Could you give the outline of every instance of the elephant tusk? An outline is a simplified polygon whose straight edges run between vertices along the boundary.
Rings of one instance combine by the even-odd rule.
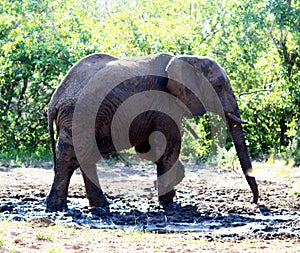
[[[227,113],[226,116],[230,119],[237,123],[244,124],[248,124],[248,122],[241,119],[235,115],[231,113]]]

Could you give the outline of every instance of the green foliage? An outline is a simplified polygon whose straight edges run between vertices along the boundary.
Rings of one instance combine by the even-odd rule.
[[[23,2],[16,1],[3,3],[3,14],[0,21],[8,26],[1,25],[2,29],[0,65],[0,116],[1,120],[0,129],[0,134],[1,148],[5,151],[13,149],[19,150],[34,149],[38,147],[47,148],[48,138],[46,130],[46,117],[47,105],[54,87],[60,81],[58,81],[71,65],[75,61],[67,50],[63,43],[56,39],[52,29],[46,28],[46,17],[43,15],[39,16],[39,12],[42,7],[38,2],[30,1],[27,4]]]
[[[48,102],[54,90],[68,70],[77,60],[90,53],[97,52],[104,52],[120,57],[153,54],[160,52],[168,52],[174,54],[208,55],[216,59],[224,68],[230,79],[238,98],[242,115],[250,124],[246,127],[247,138],[251,154],[256,157],[267,153],[271,150],[288,152],[294,155],[296,162],[300,163],[299,111],[300,105],[299,74],[300,66],[299,48],[300,44],[299,26],[300,8],[299,1],[275,0],[236,1],[222,0],[204,1],[192,0],[164,1],[128,0],[101,1],[97,0],[84,1],[80,0],[31,0],[27,1],[1,1],[0,7],[0,152],[5,154],[28,153],[38,150],[49,150],[46,116]],[[202,161],[209,153],[212,146],[209,117],[191,120],[190,124],[200,138],[195,141],[187,131],[183,143],[183,153],[187,157],[191,154]],[[225,148],[230,149],[229,137]]]
[[[284,91],[282,87],[274,87],[274,90],[260,91],[243,95],[239,98],[239,103],[244,116],[250,122],[245,128],[247,132],[247,138],[249,143],[250,151],[253,156],[259,156],[259,154],[265,154],[273,149],[277,153],[291,147],[293,143],[299,141],[295,138],[298,127],[299,121],[298,123],[299,108],[296,107],[295,101],[293,95],[288,91]],[[300,86],[296,86],[293,90],[300,90]]]
[[[38,240],[51,241],[53,240],[53,236],[45,233],[40,232],[36,234],[36,239]]]
[[[0,166],[13,167],[45,167],[43,166],[49,167],[49,165],[46,161],[50,161],[53,157],[51,152],[50,149],[46,149],[42,147],[39,147],[34,150],[16,150],[2,151],[0,154]]]
[[[205,116],[197,119],[184,119],[183,124],[184,131],[184,135],[182,140],[182,144],[181,155],[183,160],[199,162],[205,162],[211,150],[212,143],[211,134],[211,130],[208,118],[206,114]]]

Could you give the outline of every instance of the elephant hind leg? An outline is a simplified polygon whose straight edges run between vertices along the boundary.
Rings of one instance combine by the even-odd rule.
[[[46,199],[46,211],[59,211],[63,210],[67,208],[67,201],[68,189],[71,177],[76,169],[79,167],[79,164],[76,158],[73,146],[65,143],[61,140],[59,140],[57,150],[57,156],[55,168],[54,167],[55,174],[53,183],[49,193]],[[102,192],[96,170],[96,164],[89,164],[84,166],[80,166],[83,177],[85,185],[87,197],[91,206],[104,206],[108,204],[106,199]]]
[[[49,193],[46,199],[46,211],[59,211],[63,210],[67,208],[67,199],[68,189],[71,177],[75,169],[79,167],[74,151],[73,146],[65,142],[63,138],[59,138],[58,143],[56,150],[56,160],[54,170],[55,174],[54,176],[54,180]]]

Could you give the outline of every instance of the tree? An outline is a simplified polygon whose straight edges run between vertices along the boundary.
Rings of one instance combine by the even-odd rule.
[[[32,0],[28,1],[1,1],[0,6],[0,139],[2,151],[48,149],[48,138],[46,117],[47,105],[51,95],[70,67],[78,60],[89,53],[104,52],[120,57],[153,54],[160,52],[168,52],[175,55],[180,54],[206,55],[214,58],[222,65],[229,77],[240,104],[242,115],[248,120],[247,135],[251,154],[256,157],[274,150],[278,152],[293,152],[298,158],[299,142],[300,95],[299,80],[300,67],[299,48],[300,44],[299,31],[299,1],[295,0],[243,0],[220,0],[206,1],[192,0],[164,1],[128,0],[93,0],[89,1],[77,0]],[[209,129],[209,119],[203,118],[192,122],[196,129]],[[207,145],[200,143],[196,151],[203,158],[206,153]],[[203,137],[203,143],[210,143],[210,134],[197,134]]]

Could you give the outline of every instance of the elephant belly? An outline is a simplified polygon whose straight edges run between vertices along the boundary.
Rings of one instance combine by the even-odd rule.
[[[146,112],[141,114],[131,122],[126,122],[126,119],[123,120],[122,118],[115,124],[116,120],[106,118],[99,116],[98,119],[102,118],[102,120],[96,122],[95,136],[99,151],[104,154],[127,149],[141,145],[143,143],[148,141],[149,136],[153,130],[153,119],[155,119],[155,113],[151,112]]]
[[[155,112],[146,110],[142,107],[141,112],[133,113],[140,105],[139,101],[134,101],[134,103],[127,102],[142,92],[153,91],[166,91],[166,85],[167,79],[162,77],[144,76],[142,77],[137,77],[133,79],[127,80],[117,86],[108,93],[106,97],[101,103],[96,117],[95,132],[98,148],[101,153],[107,153],[124,150],[140,144],[147,140],[153,128],[153,123],[156,118]],[[159,103],[159,101],[152,101],[155,103]]]

